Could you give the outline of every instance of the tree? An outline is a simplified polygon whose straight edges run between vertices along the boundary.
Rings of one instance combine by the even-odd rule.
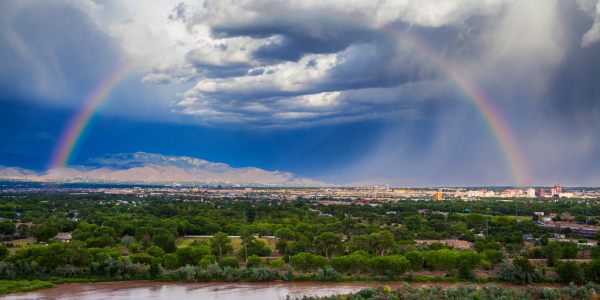
[[[274,232],[274,236],[281,240],[290,240],[295,239],[296,235],[296,234],[293,230],[288,227],[283,227],[279,229],[278,229]]]
[[[39,224],[32,227],[32,234],[36,239],[39,242],[46,242],[51,238],[55,236],[58,232],[58,228],[53,225],[47,224]]]
[[[8,248],[4,245],[0,245],[0,260],[4,259],[7,255],[8,257],[9,252]]]
[[[396,244],[394,239],[394,235],[388,231],[379,232],[373,233],[369,235],[369,241],[370,249],[372,249],[372,253],[375,253],[379,255],[386,255],[390,253],[395,248]]]
[[[177,256],[179,264],[183,266],[188,265],[197,265],[200,260],[201,260],[203,256],[208,255],[212,255],[212,249],[206,245],[200,246],[191,246],[180,248],[175,251],[175,255]]]
[[[580,284],[584,282],[582,271],[579,265],[575,262],[571,261],[560,263],[556,266],[555,270],[559,277],[559,280],[564,283],[568,283],[572,282],[578,284]]]
[[[256,255],[252,255],[248,257],[247,267],[251,268],[258,267],[261,265],[262,261],[260,257]]]
[[[157,246],[163,249],[165,252],[170,253],[174,252],[176,249],[175,240],[175,236],[171,234],[167,233],[159,233],[152,238],[152,243]]]
[[[359,273],[365,270],[369,260],[368,256],[361,254],[357,253],[353,253],[353,254],[345,256],[339,256],[331,258],[331,264],[333,268],[340,272],[347,273]]]
[[[171,270],[177,268],[177,267],[179,264],[177,255],[171,253],[167,253],[163,258],[163,263],[162,263],[165,268]]]
[[[342,245],[342,237],[340,234],[336,234],[329,232],[324,232],[315,238],[315,243],[320,250],[321,253],[325,255],[325,257],[330,258],[335,254],[340,252]]]
[[[404,256],[396,255],[392,255],[390,256],[375,256],[369,259],[369,265],[374,272],[381,274],[393,276],[397,276],[401,275],[408,270],[410,263]]]
[[[408,230],[413,231],[418,231],[420,228],[423,221],[422,221],[421,217],[417,215],[412,215],[414,216],[409,216],[404,219],[404,224]]]
[[[527,257],[521,256],[514,259],[513,260],[512,264],[504,264],[500,269],[498,273],[498,277],[504,280],[519,284],[528,283],[538,282],[542,280],[543,276],[535,268],[529,261]]]
[[[370,250],[369,243],[369,237],[366,235],[353,235],[347,245],[349,251],[352,252],[360,250]]]
[[[16,230],[16,226],[15,225],[12,221],[8,220],[3,220],[1,221],[0,222],[0,234],[6,235],[10,235],[14,234]]]
[[[552,267],[555,266],[559,259],[561,258],[562,254],[562,249],[561,245],[557,242],[551,242],[542,248],[545,256],[547,260],[547,264]]]
[[[246,249],[240,249],[240,257],[244,257],[246,250],[248,256],[253,255],[262,256],[266,256],[270,255],[272,250],[271,249],[264,241],[256,239],[252,239],[246,246]]]
[[[232,245],[231,240],[226,233],[222,232],[215,233],[209,242],[213,250],[213,253],[216,253],[219,258],[226,254],[230,253],[233,249]]]
[[[475,276],[474,270],[481,262],[481,256],[475,252],[466,250],[467,251],[462,251],[458,254],[457,261],[458,272],[460,277],[467,278],[471,278]]]
[[[418,271],[422,269],[424,261],[421,253],[417,251],[410,251],[403,254],[408,259],[410,264],[409,263],[410,270],[414,271]]]
[[[148,254],[156,258],[162,259],[165,254],[165,251],[161,248],[157,246],[153,245],[154,246],[151,246],[146,250]]]
[[[328,261],[325,257],[304,252],[303,252],[290,257],[290,264],[295,268],[302,271],[306,271],[315,270],[319,268],[322,268],[328,265]]]

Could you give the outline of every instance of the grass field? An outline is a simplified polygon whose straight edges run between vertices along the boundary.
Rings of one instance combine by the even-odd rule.
[[[177,248],[178,247],[182,247],[189,246],[192,242],[196,240],[199,241],[204,241],[208,243],[210,238],[202,237],[185,237],[183,238],[179,238],[176,243]],[[234,250],[234,251],[238,251],[242,246],[242,242],[241,238],[237,237],[231,237],[232,243]],[[274,239],[261,238],[257,238],[257,240],[261,240],[265,242],[274,252],[275,250],[275,246],[276,240]]]

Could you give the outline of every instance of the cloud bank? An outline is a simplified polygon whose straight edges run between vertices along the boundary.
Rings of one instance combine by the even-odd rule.
[[[511,127],[535,183],[550,183],[571,178],[573,183],[597,184],[599,161],[593,157],[600,152],[600,93],[597,81],[600,76],[600,3],[596,0],[561,1],[491,0],[313,1],[236,0],[218,1],[163,1],[149,5],[143,1],[22,1],[1,3],[0,59],[5,63],[0,70],[0,86],[5,95],[51,105],[77,106],[104,76],[123,63],[140,61],[135,73],[116,94],[119,100],[107,104],[104,113],[147,119],[252,130],[284,130],[365,122],[385,123],[384,137],[360,160],[349,162],[343,170],[337,169],[324,175],[355,182],[363,177],[412,178],[419,183],[512,183],[502,156],[484,121],[448,73],[449,67],[456,70],[481,90]],[[451,178],[438,170],[452,170]]]

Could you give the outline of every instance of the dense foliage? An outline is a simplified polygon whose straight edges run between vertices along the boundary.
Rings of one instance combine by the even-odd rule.
[[[576,243],[551,241],[551,232],[535,225],[532,216],[533,211],[568,212],[579,218],[581,214],[577,200],[564,200],[549,202],[522,199],[511,202],[490,201],[468,202],[453,200],[437,202],[408,200],[364,205],[348,202],[334,204],[303,200],[285,201],[234,199],[199,200],[174,193],[147,197],[135,195],[44,193],[20,194],[0,195],[0,238],[8,242],[0,247],[0,279],[37,279],[85,277],[116,279],[221,280],[250,280],[297,279],[342,280],[346,278],[410,279],[419,276],[458,278],[469,280],[481,279],[480,274],[516,283],[527,283],[551,280],[580,283],[600,281],[600,251],[597,247],[582,250]],[[461,240],[472,246],[467,249],[455,249],[435,239]],[[552,276],[548,277],[544,269],[528,261],[534,258],[545,259]],[[594,257],[582,265],[566,261],[583,255]],[[522,237],[527,233],[538,242],[527,245]],[[588,206],[588,212],[600,211],[596,202]],[[57,239],[59,233],[69,233],[71,240]],[[507,216],[518,208],[519,216]],[[415,240],[435,240],[423,244]],[[29,237],[33,242],[18,242]]]

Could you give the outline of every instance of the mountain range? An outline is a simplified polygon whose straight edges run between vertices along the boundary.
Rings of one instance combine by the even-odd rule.
[[[275,171],[269,171],[253,167],[234,168],[224,163],[212,162],[202,159],[184,156],[173,156],[141,152],[131,153],[111,154],[91,159],[80,165],[74,165],[63,168],[54,168],[41,172],[15,167],[0,167],[0,179],[45,182],[67,182],[96,183],[100,182],[121,183],[145,183],[160,184],[185,183],[197,185],[229,185],[252,186],[322,186],[326,184],[313,179],[300,177],[289,172]]]

